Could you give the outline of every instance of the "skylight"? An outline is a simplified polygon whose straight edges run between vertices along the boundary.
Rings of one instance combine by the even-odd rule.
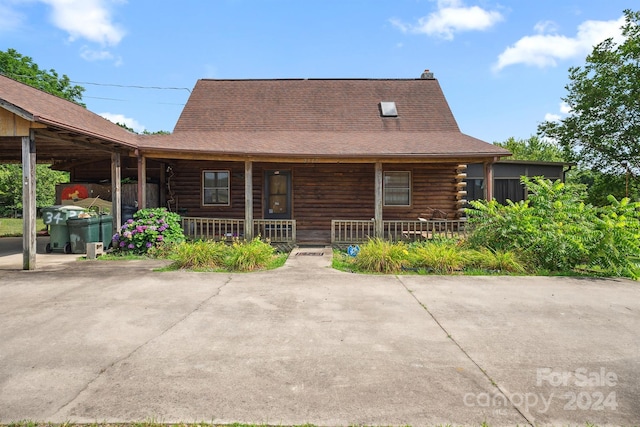
[[[381,115],[384,117],[397,117],[398,115],[396,106],[395,102],[391,101],[386,101],[388,102],[382,101],[384,102],[380,102]]]

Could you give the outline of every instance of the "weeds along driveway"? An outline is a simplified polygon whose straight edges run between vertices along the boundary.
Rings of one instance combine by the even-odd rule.
[[[0,297],[5,308],[0,316],[0,423],[23,419],[77,422],[155,420],[166,422],[191,421],[335,425],[361,424],[388,425],[478,424],[507,425],[547,422],[562,424],[590,421],[602,424],[638,424],[638,375],[640,291],[634,282],[541,278],[374,276],[343,273],[319,266],[307,268],[294,263],[270,272],[245,274],[220,274],[150,271],[158,262],[75,262],[35,272],[3,271],[0,280]],[[547,395],[573,392],[618,392],[616,410],[570,411],[553,403],[545,414],[519,403],[518,396]],[[594,372],[602,367],[618,375],[616,386],[552,387],[548,383],[554,372],[572,372],[582,367]],[[535,384],[537,368],[547,370],[540,387]],[[495,398],[484,405],[484,396]]]

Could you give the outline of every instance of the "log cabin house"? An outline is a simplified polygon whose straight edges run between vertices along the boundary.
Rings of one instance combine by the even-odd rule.
[[[195,237],[223,239],[261,235],[275,242],[307,244],[347,244],[375,236],[394,239],[424,236],[437,226],[458,230],[465,226],[461,208],[465,202],[465,165],[479,162],[491,184],[491,165],[510,152],[461,132],[434,75],[426,70],[419,79],[336,79],[198,80],[171,135],[133,135],[77,105],[0,76],[0,108],[4,116],[0,161],[15,161],[30,162],[35,162],[35,145],[41,146],[46,156],[37,158],[71,173],[72,183],[111,182],[114,222],[121,224],[121,179],[130,177],[137,180],[138,206],[166,206],[182,215],[186,233]],[[147,200],[147,185],[158,185],[158,200]],[[493,197],[490,183],[484,190],[487,198]],[[21,129],[8,123],[20,123]]]
[[[419,79],[293,79],[271,80],[199,80],[196,85],[171,135],[143,137],[138,142],[139,152],[146,158],[165,162],[172,174],[170,205],[186,218],[185,231],[198,236],[219,238],[225,235],[263,235],[274,241],[294,241],[300,243],[348,243],[376,236],[396,238],[422,234],[418,218],[431,219],[433,211],[440,213],[438,220],[459,221],[465,197],[465,168],[468,163],[490,164],[509,153],[505,150],[461,133],[438,82],[426,71]],[[229,228],[222,219],[240,221]]]

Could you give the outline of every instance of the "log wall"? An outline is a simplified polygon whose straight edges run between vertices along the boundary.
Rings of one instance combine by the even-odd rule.
[[[291,171],[293,187],[293,209],[292,218],[296,219],[298,230],[329,230],[331,219],[371,219],[374,215],[374,164],[329,164],[253,163],[253,175],[254,219],[263,218],[263,199],[264,175],[267,170]],[[184,216],[244,219],[244,164],[239,162],[181,161],[172,163],[173,173],[169,183],[174,193],[172,210],[176,210]],[[410,171],[412,178],[412,205],[407,207],[384,207],[383,214],[384,220],[415,220],[430,208],[448,212],[451,219],[457,216],[457,203],[459,187],[458,164],[383,164],[383,171]],[[203,170],[229,170],[231,174],[231,206],[201,206],[201,179]],[[172,199],[170,193],[166,199]]]

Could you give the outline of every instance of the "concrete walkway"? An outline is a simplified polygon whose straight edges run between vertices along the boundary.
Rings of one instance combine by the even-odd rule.
[[[480,425],[584,425],[586,421],[600,425],[640,425],[640,285],[629,280],[601,280],[576,278],[358,275],[331,270],[329,248],[300,248],[293,251],[284,267],[269,272],[234,274],[153,271],[163,261],[76,261],[76,255],[38,255],[38,271],[21,271],[9,254],[0,257],[0,423],[24,419],[59,422],[132,421],[190,422],[343,425]]]

